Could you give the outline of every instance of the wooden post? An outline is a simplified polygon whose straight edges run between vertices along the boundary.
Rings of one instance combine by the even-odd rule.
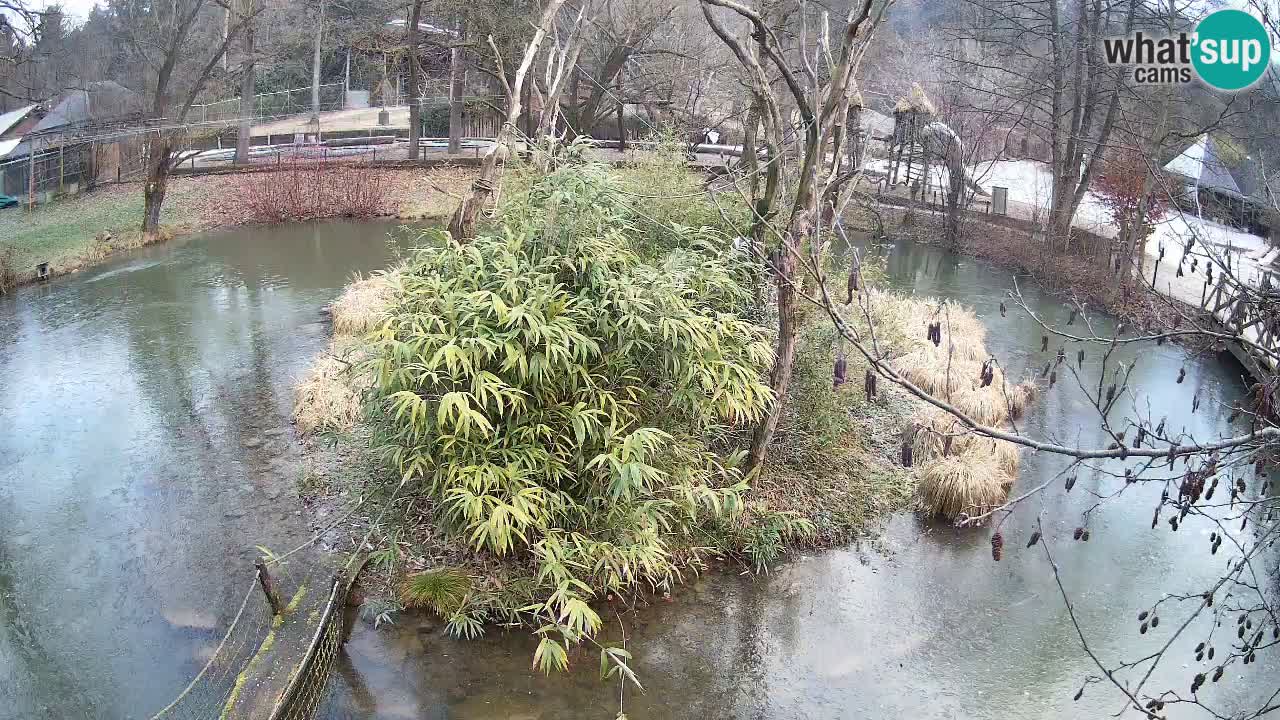
[[[65,140],[60,142],[59,149],[59,194],[65,193],[65,163],[64,158],[65,144]]]
[[[617,112],[617,124],[619,139],[619,151],[625,153],[626,149],[625,118],[625,107],[623,101],[623,69],[620,68],[617,75],[616,82],[616,87],[618,107]]]
[[[33,210],[35,203],[35,143],[33,139],[28,148],[29,165],[28,190],[28,211]]]
[[[263,561],[260,559],[255,561],[255,566],[258,572],[258,580],[274,615],[280,615],[283,610],[283,606],[279,597],[276,591],[272,580]]]

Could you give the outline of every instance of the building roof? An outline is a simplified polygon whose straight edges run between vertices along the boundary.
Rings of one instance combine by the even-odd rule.
[[[0,114],[0,136],[2,136],[25,119],[37,106],[33,104],[6,113]]]
[[[136,93],[113,81],[103,81],[90,84],[87,88],[66,91],[53,106],[20,140],[7,154],[10,159],[26,156],[30,151],[32,143],[41,135],[74,138],[75,133],[90,123],[125,117],[138,111],[141,106],[142,98]]]
[[[67,91],[33,129],[33,132],[47,131],[66,126],[123,115],[136,111],[141,98],[134,92],[113,81],[103,81],[91,84],[88,88]]]
[[[420,32],[426,35],[434,35],[455,36],[457,31],[440,27],[425,20],[420,20],[418,26]],[[400,28],[406,28],[409,22],[403,18],[396,18],[385,23],[385,27]]]
[[[1200,187],[1239,198],[1244,196],[1232,175],[1229,168],[1223,161],[1216,143],[1210,135],[1206,132],[1180,154],[1163,167],[1167,171],[1190,180]]]
[[[18,145],[21,142],[22,138],[13,138],[5,140],[0,140],[0,160],[2,160],[10,154]]]
[[[1244,197],[1256,204],[1268,207],[1273,205],[1272,197],[1277,186],[1266,178],[1263,165],[1248,155],[1239,164],[1231,169],[1231,174]]]

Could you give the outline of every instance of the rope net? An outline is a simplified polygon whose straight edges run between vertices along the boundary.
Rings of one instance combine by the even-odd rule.
[[[258,578],[256,573],[248,585],[242,603],[212,655],[200,671],[170,704],[152,716],[150,720],[211,720],[220,716],[224,707],[233,700],[243,676],[271,631],[273,616],[258,587]]]

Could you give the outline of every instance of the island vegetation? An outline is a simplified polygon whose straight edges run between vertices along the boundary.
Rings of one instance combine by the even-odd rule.
[[[376,580],[365,602],[374,616],[418,606],[442,615],[454,635],[474,637],[490,624],[526,625],[544,638],[535,662],[546,670],[565,666],[568,646],[592,638],[601,625],[600,601],[634,602],[677,591],[682,581],[722,562],[762,572],[789,550],[873,537],[882,517],[919,501],[926,511],[951,517],[1000,504],[1017,470],[1018,450],[1003,441],[972,438],[897,389],[876,387],[873,377],[816,310],[803,313],[794,378],[768,461],[753,469],[745,462],[753,428],[777,401],[767,381],[777,330],[760,266],[739,245],[746,218],[722,211],[670,146],[615,168],[568,153],[548,172],[530,164],[507,170],[494,214],[468,243],[440,231],[425,231],[396,268],[354,282],[331,307],[335,341],[300,384],[295,417],[317,456],[307,487],[319,500],[377,494],[393,509],[377,526]],[[1006,380],[998,369],[986,379],[982,324],[964,308],[867,288],[845,306],[849,323],[876,330],[909,377],[996,425],[1021,412],[1031,394],[1029,386]],[[870,264],[860,270],[864,283],[877,276]]]

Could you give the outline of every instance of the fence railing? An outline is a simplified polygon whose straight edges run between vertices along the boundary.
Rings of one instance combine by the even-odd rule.
[[[319,618],[315,632],[304,656],[293,673],[287,686],[272,710],[268,720],[313,720],[327,697],[328,680],[344,641],[344,608],[350,583],[338,575],[332,580],[328,600]]]
[[[254,117],[260,119],[296,115],[312,111],[312,87],[305,87],[254,95]],[[188,115],[189,121],[194,123],[233,122],[241,117],[241,98],[232,98],[210,103],[193,105]],[[320,111],[324,112],[344,109],[344,87],[343,83],[321,84],[319,91]]]
[[[41,203],[65,194],[70,195],[85,191],[101,183],[140,179],[145,167],[142,141],[139,137],[126,136],[114,140],[61,142],[57,140],[35,142],[34,151],[0,161],[0,193],[18,198],[24,204],[30,202]]]
[[[211,657],[190,682],[167,706],[150,716],[150,720],[212,720],[228,717],[227,708],[234,703],[242,675],[262,650],[263,643],[269,637],[275,615],[258,590],[261,569],[246,586],[243,600]]]

